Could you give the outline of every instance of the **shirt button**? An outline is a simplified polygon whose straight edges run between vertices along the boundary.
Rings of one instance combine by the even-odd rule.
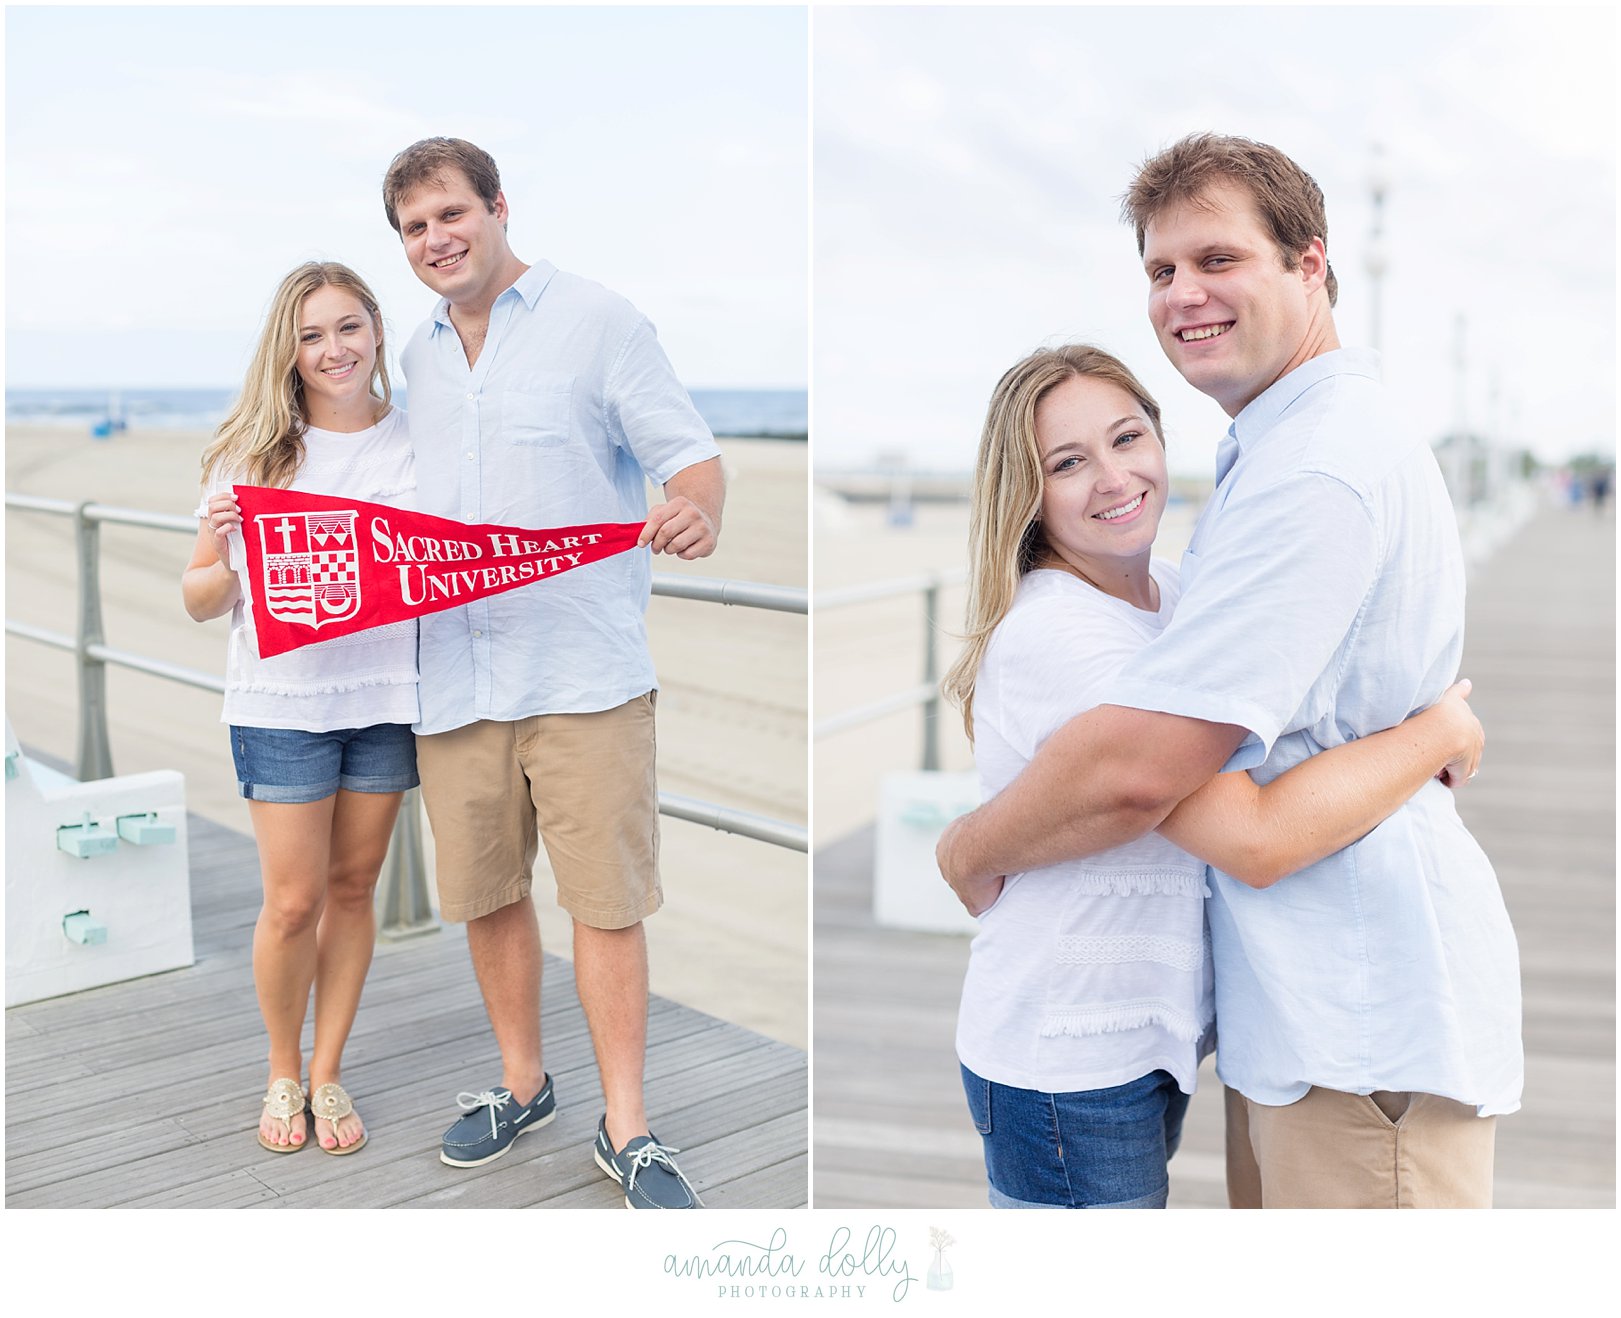
[[[471,462],[475,460],[475,455],[470,451],[466,456],[468,461]]]
[[[482,634],[481,630],[474,630],[471,635],[475,638],[481,638]]]
[[[476,394],[469,393],[466,397],[468,401],[476,401]]]

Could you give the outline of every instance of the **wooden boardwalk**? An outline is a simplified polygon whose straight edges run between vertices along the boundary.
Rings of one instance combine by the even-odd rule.
[[[1471,577],[1466,653],[1461,672],[1475,683],[1474,707],[1488,730],[1488,748],[1480,776],[1460,797],[1461,814],[1494,862],[1521,945],[1527,1075],[1523,1109],[1499,1122],[1495,1202],[1502,1207],[1615,1207],[1615,750],[1615,521],[1584,508],[1542,510]],[[983,1207],[985,1195],[979,1140],[968,1123],[953,1048],[955,1013],[967,956],[967,938],[881,931],[871,921],[872,830],[869,826],[815,856],[815,1202],[818,1207]],[[1224,1206],[1221,1093],[1208,1062],[1172,1170],[1172,1207]]]
[[[250,942],[260,894],[252,839],[192,815],[189,820],[196,964],[190,968],[14,1008],[6,1011],[6,1207],[470,1207],[623,1208],[623,1196],[590,1156],[603,1098],[569,962],[548,954],[543,979],[543,1034],[559,1101],[557,1119],[489,1166],[458,1170],[438,1162],[438,1137],[458,1114],[455,1095],[498,1081],[500,1068],[459,926],[378,949],[345,1059],[345,1084],[368,1123],[369,1143],[355,1156],[336,1158],[309,1147],[289,1156],[264,1153],[254,1140],[262,1091],[264,1043],[251,977]],[[651,1003],[646,1093],[652,1123],[661,1140],[681,1150],[679,1164],[710,1208],[800,1207],[807,1203],[807,1064],[803,1051],[657,997]]]

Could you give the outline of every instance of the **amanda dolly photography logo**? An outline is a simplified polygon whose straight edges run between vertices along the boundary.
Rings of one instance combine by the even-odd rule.
[[[887,1300],[898,1303],[925,1289],[914,1285],[926,1277],[927,1290],[951,1289],[954,1277],[945,1253],[955,1240],[943,1230],[930,1228],[927,1239],[929,1263],[920,1272],[904,1256],[896,1229],[875,1225],[861,1232],[842,1225],[802,1250],[782,1226],[763,1239],[724,1239],[703,1252],[665,1255],[662,1269],[667,1276],[689,1285],[705,1285],[716,1300]],[[917,1241],[906,1242],[923,1247],[921,1232]]]

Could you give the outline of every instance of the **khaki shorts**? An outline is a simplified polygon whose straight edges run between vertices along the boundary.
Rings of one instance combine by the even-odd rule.
[[[1228,1193],[1232,1208],[1491,1208],[1496,1117],[1478,1118],[1475,1107],[1432,1094],[1381,1092],[1362,1096],[1313,1086],[1297,1103],[1281,1106],[1260,1105],[1230,1088],[1225,1089]]]
[[[512,722],[486,721],[417,739],[418,770],[436,849],[436,876],[442,917],[451,921],[472,921],[529,895],[538,839],[543,841],[556,879],[558,904],[582,924],[603,929],[629,928],[663,903],[658,873],[658,808],[655,772],[654,691],[612,709],[600,712],[539,715]]]

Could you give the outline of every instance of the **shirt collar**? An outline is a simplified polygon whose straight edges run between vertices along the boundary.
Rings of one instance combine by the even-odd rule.
[[[1284,376],[1250,402],[1234,419],[1230,432],[1241,450],[1246,450],[1273,428],[1283,413],[1311,388],[1321,382],[1339,375],[1363,376],[1376,381],[1380,378],[1380,356],[1375,350],[1342,348],[1321,354],[1309,360]]]
[[[512,287],[522,299],[529,310],[533,311],[540,298],[556,271],[556,267],[549,262],[540,261],[529,267],[517,280]]]
[[[541,296],[557,269],[551,262],[541,261],[530,266],[514,283],[510,288],[498,296],[497,301],[513,292],[522,299],[529,310],[533,311]],[[435,306],[431,317],[436,327],[452,328],[449,299],[442,297]]]

